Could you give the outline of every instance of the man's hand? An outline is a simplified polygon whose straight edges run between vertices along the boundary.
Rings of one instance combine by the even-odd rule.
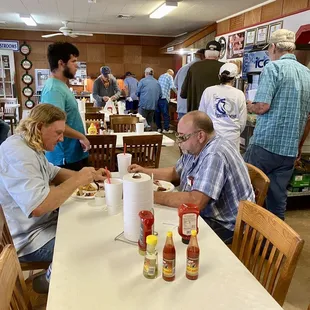
[[[103,99],[104,102],[107,102],[110,98],[108,96],[104,96]]]
[[[77,174],[76,179],[80,186],[83,186],[88,184],[94,181],[94,179],[96,175],[96,170],[92,167],[83,167]]]
[[[79,140],[80,143],[82,147],[84,152],[87,152],[90,148],[90,143],[88,139],[84,136],[84,138]]]
[[[252,113],[252,109],[253,105],[252,107],[252,101],[248,100],[247,101],[247,111],[250,113]]]
[[[143,167],[136,164],[133,164],[128,167],[128,172],[131,173],[136,173],[140,172],[142,173],[144,172],[144,168]]]
[[[110,99],[113,101],[117,100],[116,99],[115,95],[114,97],[113,95]]]
[[[95,173],[94,180],[97,181],[104,181],[106,178],[107,177],[105,169],[101,168],[95,171]],[[109,170],[108,173],[110,174]],[[110,175],[109,176],[110,178]]]

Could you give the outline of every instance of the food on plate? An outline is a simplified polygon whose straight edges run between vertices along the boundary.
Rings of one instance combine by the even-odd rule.
[[[87,185],[82,187],[82,190],[85,191],[95,191],[98,189],[96,188],[91,184],[89,184]]]
[[[154,180],[153,183],[154,184],[157,186],[160,186],[158,187],[162,186],[159,180]]]
[[[162,191],[162,192],[167,190],[167,189],[161,186],[158,186],[157,189],[157,191]]]
[[[164,187],[162,183],[158,180],[154,180],[153,183],[153,184],[157,186],[156,191],[162,192],[169,191],[170,189],[170,187]]]

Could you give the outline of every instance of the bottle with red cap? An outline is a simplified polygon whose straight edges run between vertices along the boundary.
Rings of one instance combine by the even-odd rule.
[[[190,203],[185,203],[181,205],[178,207],[179,223],[178,231],[180,235],[182,238],[182,242],[186,244],[188,244],[191,236],[191,232],[192,230],[196,230],[198,234],[198,217],[200,213],[199,211],[199,207],[197,205]]]

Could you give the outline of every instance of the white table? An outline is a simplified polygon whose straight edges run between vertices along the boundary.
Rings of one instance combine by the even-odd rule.
[[[142,275],[143,257],[139,255],[137,247],[118,241],[114,241],[114,237],[123,231],[122,214],[110,217],[101,207],[91,207],[88,202],[82,202],[70,198],[60,209],[54,254],[52,274],[48,299],[47,310],[100,310],[104,309],[113,310],[187,310],[191,309],[200,310],[212,309],[235,310],[277,310],[282,309],[276,302],[219,238],[200,217],[198,239],[200,247],[200,271],[198,280],[190,281],[185,276],[186,245],[182,244],[177,231],[177,210],[160,207],[155,207],[155,228],[158,233],[159,241],[158,245],[159,255],[159,278],[152,280],[147,279]],[[167,230],[173,230],[177,254],[176,277],[175,282],[167,283],[161,277],[161,255]]]
[[[162,146],[174,146],[175,141],[172,139],[155,131],[148,131],[150,132],[145,132],[141,135],[163,135]],[[139,135],[134,132],[126,132],[122,133],[114,133],[112,134],[117,136],[116,147],[117,148],[122,148],[123,146],[123,137],[126,136],[132,136]]]

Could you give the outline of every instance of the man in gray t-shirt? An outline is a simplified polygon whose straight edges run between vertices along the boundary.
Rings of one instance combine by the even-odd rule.
[[[95,179],[103,180],[103,170],[96,170],[88,166],[77,172],[57,167],[48,162],[43,151],[52,151],[58,142],[63,141],[63,135],[65,128],[66,113],[51,104],[40,104],[31,111],[29,118],[22,121],[18,129],[19,133],[8,138],[0,147],[0,200],[20,261],[51,261],[52,259],[57,220],[57,215],[56,211],[72,194],[80,186],[87,185]]]

